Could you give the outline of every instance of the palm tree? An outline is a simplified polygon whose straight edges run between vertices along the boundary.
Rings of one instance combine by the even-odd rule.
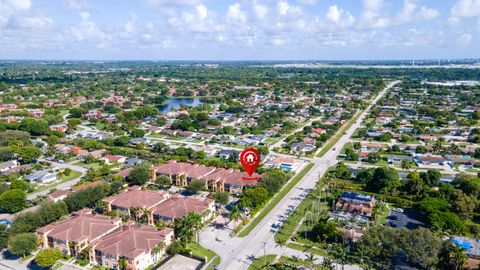
[[[292,255],[290,258],[295,262],[299,262],[300,261],[300,257],[296,255]]]
[[[322,263],[322,267],[329,270],[335,269],[334,268],[333,260],[329,259],[331,258],[326,257],[325,256]]]
[[[283,256],[283,249],[286,245],[287,244],[287,240],[283,238],[279,240],[276,244],[276,246],[280,247],[281,251],[280,257],[281,256]]]
[[[198,242],[198,233],[201,227],[202,222],[202,218],[200,215],[193,212],[189,214],[188,213],[187,218],[188,224],[192,227],[195,234],[195,240],[197,244]]]
[[[308,253],[306,256],[306,261],[309,263],[310,267],[313,267],[315,261],[317,260],[313,254]]]
[[[401,164],[401,168],[404,170],[408,170],[408,171],[412,169],[413,165],[411,161],[407,160],[403,159],[405,160],[402,160]]]
[[[127,258],[125,257],[121,257],[118,262],[119,268],[120,270],[124,270],[127,269]]]
[[[467,264],[468,260],[468,258],[466,254],[464,249],[460,247],[455,245],[454,247],[451,247],[449,252],[450,262],[454,268],[456,270],[460,269],[464,269]]]
[[[152,253],[155,255],[161,254],[159,255],[161,255],[163,250],[165,246],[165,243],[162,241],[161,241],[152,249]]]
[[[235,221],[234,227],[236,227],[237,224],[236,224],[239,219],[240,219],[241,213],[241,212],[238,206],[236,205],[234,205],[231,210],[228,214],[229,219]]]
[[[75,257],[77,255],[76,252],[76,247],[77,243],[74,241],[70,241],[68,244],[68,248],[69,246],[71,256]]]

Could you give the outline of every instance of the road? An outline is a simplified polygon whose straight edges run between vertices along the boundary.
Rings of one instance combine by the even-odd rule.
[[[219,269],[247,269],[251,261],[248,258],[252,256],[259,257],[264,254],[278,254],[282,251],[297,255],[301,252],[288,248],[280,249],[275,242],[274,235],[270,230],[272,223],[276,223],[279,218],[288,216],[289,209],[295,208],[300,204],[301,200],[316,184],[319,179],[327,170],[331,166],[337,163],[336,158],[345,144],[349,141],[352,134],[361,124],[364,119],[369,113],[371,108],[380,98],[384,96],[389,89],[400,81],[396,81],[388,84],[386,88],[380,92],[355,122],[332,148],[336,150],[328,151],[322,158],[313,158],[312,161],[315,165],[300,181],[266,216],[245,238],[231,237],[229,229],[218,229],[212,226],[208,227],[200,233],[200,244],[215,251],[222,259]],[[344,269],[359,269],[359,266],[347,265]]]
[[[48,189],[36,192],[31,193],[27,195],[27,199],[31,200],[39,196],[46,195],[53,189],[62,190],[60,189],[65,189],[69,188],[77,183],[85,174],[87,170],[86,168],[79,166],[66,163],[63,164],[49,161],[42,159],[39,161],[49,162],[56,168],[60,169],[69,168],[74,171],[78,171],[82,174],[78,177],[73,179],[59,184],[55,186]]]

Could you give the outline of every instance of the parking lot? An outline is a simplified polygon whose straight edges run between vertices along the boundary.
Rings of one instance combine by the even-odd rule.
[[[420,227],[424,227],[425,225],[424,223],[420,221],[419,214],[419,213],[411,209],[404,209],[403,212],[393,209],[395,210],[390,210],[388,215],[387,218],[387,225],[397,228],[402,228],[404,227],[410,229],[414,229]]]

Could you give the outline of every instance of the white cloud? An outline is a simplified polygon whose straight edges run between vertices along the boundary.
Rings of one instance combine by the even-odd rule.
[[[151,6],[174,6],[189,5],[193,5],[198,3],[198,1],[196,0],[143,0],[144,3]]]
[[[44,29],[51,28],[54,24],[53,20],[49,18],[45,17],[20,17],[16,19],[16,23],[17,22],[19,27],[33,29],[33,28],[38,29]]]
[[[480,16],[480,0],[459,0],[451,9],[451,15],[454,17],[462,18],[463,17],[469,17]]]
[[[85,2],[86,1],[78,0],[69,0],[64,2],[65,7],[70,10],[77,11],[87,11],[90,9],[90,5]]]
[[[297,15],[297,16],[301,14],[302,13],[302,9],[298,6],[292,5],[287,2],[289,1],[283,0],[279,2],[278,2],[277,6],[278,12],[278,14],[282,16]]]
[[[337,5],[332,5],[334,6],[330,6],[326,15],[327,20],[333,23],[337,26],[341,26],[343,27],[352,25],[354,21],[354,17],[348,12],[346,12],[338,7]]]
[[[298,0],[299,3],[304,5],[308,5],[312,6],[317,4],[318,0]]]
[[[245,13],[241,10],[241,6],[238,2],[229,6],[226,15],[226,19],[227,23],[235,25],[241,24],[245,24],[247,22],[247,18]]]
[[[472,39],[472,34],[466,33],[464,34],[463,34],[459,37],[458,42],[463,45],[467,45],[471,43]]]
[[[261,20],[265,19],[268,14],[269,10],[267,6],[259,4],[254,3],[252,6],[252,8],[255,14],[255,17],[260,20]]]
[[[29,0],[6,0],[5,2],[7,6],[8,6],[16,10],[25,10],[30,9],[31,5],[31,1]]]
[[[360,27],[365,28],[384,28],[390,26],[390,18],[383,16],[380,14],[384,4],[383,0],[363,0],[363,9],[360,22]]]
[[[402,10],[397,14],[393,23],[397,25],[415,22],[416,21],[426,21],[431,20],[439,16],[439,12],[435,9],[432,9],[425,6],[418,7],[412,0],[404,0],[404,4]]]

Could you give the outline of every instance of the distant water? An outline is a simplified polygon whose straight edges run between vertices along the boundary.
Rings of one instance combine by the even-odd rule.
[[[181,104],[192,107],[195,107],[203,103],[200,99],[201,98],[168,98],[168,103],[162,107],[160,109],[161,112],[169,112],[173,109],[179,109]]]

